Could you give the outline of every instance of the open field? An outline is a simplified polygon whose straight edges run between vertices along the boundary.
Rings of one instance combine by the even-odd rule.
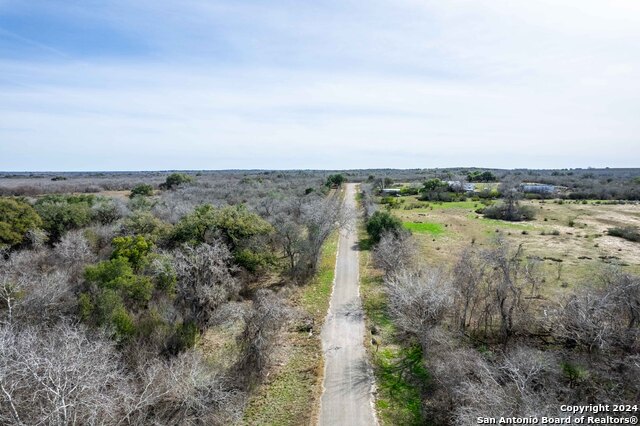
[[[640,226],[640,204],[596,204],[595,199],[584,203],[533,200],[520,202],[536,209],[536,219],[525,222],[510,222],[483,218],[480,214],[475,213],[476,209],[483,206],[480,202],[471,201],[443,203],[418,203],[415,197],[406,197],[400,208],[392,209],[393,214],[401,218],[405,227],[411,230],[421,247],[427,263],[435,265],[448,266],[457,259],[462,251],[471,244],[482,245],[488,244],[497,237],[505,238],[515,246],[522,245],[526,255],[543,261],[548,285],[546,290],[552,292],[576,285],[590,277],[604,265],[617,265],[628,271],[636,273],[640,271],[640,245],[617,237],[607,235],[607,228],[630,225]],[[404,210],[402,206],[417,203],[423,207]]]

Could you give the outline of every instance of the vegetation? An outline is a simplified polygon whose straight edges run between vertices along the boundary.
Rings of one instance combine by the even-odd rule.
[[[74,423],[91,424],[238,424],[248,399],[276,367],[273,363],[274,347],[283,328],[290,324],[289,296],[297,294],[296,304],[325,303],[332,282],[320,257],[324,243],[340,221],[339,196],[328,194],[320,178],[303,176],[293,181],[279,174],[258,174],[254,178],[217,176],[215,182],[195,182],[191,185],[177,185],[149,200],[138,195],[126,202],[132,184],[122,181],[122,190],[98,195],[61,193],[77,184],[76,175],[64,181],[45,181],[59,192],[36,197],[30,215],[3,214],[3,227],[30,244],[15,244],[0,260],[0,424]],[[322,363],[317,340],[309,340],[306,332],[294,332],[302,350],[291,380],[305,400],[317,394],[320,368],[308,370],[309,358],[318,366]],[[12,199],[2,207],[29,213],[29,201]],[[310,281],[319,264],[321,279]],[[48,242],[39,225],[51,234]],[[33,222],[23,226],[15,217]],[[211,334],[223,330],[217,339],[211,340]],[[297,412],[308,412],[309,403]]]
[[[167,177],[165,181],[161,186],[162,188],[167,189],[173,189],[181,185],[187,184],[193,182],[193,178],[187,174],[181,173],[173,173]]]
[[[366,230],[372,242],[375,243],[379,242],[383,234],[390,232],[398,235],[402,229],[402,222],[390,213],[389,212],[377,211],[367,220],[366,226]]]
[[[467,180],[470,182],[494,182],[498,180],[496,176],[492,172],[488,171],[472,171],[467,173]]]
[[[96,197],[92,195],[68,196],[70,195],[48,195],[39,199],[35,204],[35,208],[42,219],[44,229],[49,235],[52,242],[57,242],[68,230],[80,228],[86,226],[92,222],[93,218],[92,208],[96,202]]]
[[[36,229],[42,226],[42,220],[30,204],[23,200],[7,198],[0,198],[0,249],[4,246],[14,246],[22,243],[28,231]]]
[[[346,180],[345,176],[341,174],[331,174],[333,175],[329,175],[326,181],[326,186],[333,187],[340,187]]]
[[[620,237],[633,242],[640,242],[640,231],[637,227],[631,226],[627,226],[625,227],[616,227],[608,229],[608,234],[612,236]]]
[[[319,399],[322,355],[317,338],[331,292],[335,264],[336,228],[343,220],[339,192],[328,190],[324,172],[301,171],[261,172],[203,172],[196,181],[176,183],[152,197],[128,195],[137,184],[158,188],[167,178],[162,173],[61,174],[12,175],[0,178],[0,194],[26,198],[0,198],[0,424],[295,424],[311,422]],[[500,182],[484,185],[469,197],[441,184],[446,181],[463,181],[471,169],[351,171],[341,173],[349,182],[368,181],[359,197],[368,233],[361,238],[362,295],[370,333],[370,347],[377,380],[377,408],[382,424],[470,424],[479,416],[555,415],[554,406],[601,401],[605,403],[634,403],[639,391],[640,311],[637,253],[617,237],[637,242],[637,170],[490,170]],[[554,200],[522,200],[518,182],[536,182],[560,186]],[[528,218],[521,209],[534,209],[534,219],[512,224],[475,213],[484,208],[515,212],[515,217]],[[402,190],[392,203],[382,206],[375,187],[395,182]],[[436,200],[424,200],[427,186]]]
[[[394,216],[403,218],[405,225],[428,229],[431,222],[407,222],[407,218],[429,217],[455,224],[455,229],[445,237],[450,250],[459,233],[466,235],[468,226],[487,226],[487,232],[498,238],[467,241],[465,249],[456,254],[444,253],[436,260],[424,256],[425,245],[436,254],[440,240],[420,233],[398,237],[391,233],[383,236],[373,248],[373,259],[380,272],[370,269],[363,271],[363,295],[368,316],[373,324],[371,330],[379,393],[377,404],[379,416],[384,424],[472,424],[479,417],[522,416],[527,415],[552,416],[556,413],[550,408],[569,401],[584,401],[592,397],[611,399],[621,398],[632,405],[639,388],[630,384],[626,376],[640,373],[635,362],[640,347],[637,305],[639,277],[621,270],[622,264],[612,269],[601,266],[583,275],[589,280],[584,284],[552,278],[544,258],[530,255],[523,246],[509,244],[507,239],[524,241],[530,237],[531,225],[509,224],[480,218],[473,214],[479,203],[466,202],[442,209],[437,205],[406,211],[397,209]],[[557,226],[566,226],[568,216],[558,216],[558,211],[575,211],[560,205],[552,210],[541,203],[539,210]],[[519,206],[518,194],[509,194],[507,185],[502,185],[503,202],[496,206],[529,207],[534,203]],[[587,226],[571,217],[573,221],[570,236]],[[609,359],[618,358],[620,371],[610,366]],[[568,259],[552,258],[548,263],[564,264]],[[555,227],[545,235],[561,234]],[[566,289],[559,295],[553,286]],[[562,267],[556,266],[557,276],[561,275]],[[520,231],[512,236],[511,229]]]
[[[148,184],[139,184],[132,188],[130,195],[130,198],[133,198],[137,196],[149,196],[153,195],[153,186],[152,186]]]

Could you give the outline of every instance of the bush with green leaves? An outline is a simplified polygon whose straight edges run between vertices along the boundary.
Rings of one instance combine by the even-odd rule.
[[[48,195],[39,199],[35,204],[35,209],[43,220],[43,228],[49,233],[51,242],[57,242],[68,230],[81,228],[90,224],[93,218],[92,206],[95,204],[96,197],[91,195],[67,196],[69,195]]]
[[[345,181],[346,183],[346,178],[341,174],[331,174],[333,175],[329,175],[326,182],[326,186],[333,187],[340,187]]]
[[[165,181],[161,186],[164,189],[172,189],[176,187],[181,185],[186,184],[193,182],[193,178],[187,174],[181,173],[173,173],[167,177]]]
[[[482,171],[472,171],[467,174],[467,178],[469,182],[493,182],[497,181],[497,178],[492,172],[488,171],[480,172]]]
[[[498,204],[486,207],[486,208],[479,210],[484,216],[486,218],[510,221],[525,221],[534,219],[536,210],[529,206],[523,206],[516,202],[512,204],[505,202],[503,202]]]
[[[153,186],[148,184],[140,184],[133,187],[129,196],[131,198],[133,198],[137,196],[149,196],[153,195]]]
[[[111,256],[113,260],[121,257],[127,260],[135,270],[139,270],[144,265],[148,255],[153,247],[153,243],[140,234],[136,236],[123,236],[117,237],[112,240],[112,245],[114,246],[114,250]]]
[[[122,257],[117,257],[86,268],[85,277],[88,282],[96,285],[102,289],[109,289],[114,291],[121,296],[127,305],[134,308],[139,308],[144,306],[151,298],[153,290],[153,284],[150,278],[145,276],[137,275],[132,266],[126,258]]]
[[[608,229],[608,235],[619,237],[633,242],[640,242],[640,231],[637,227],[631,226],[627,226],[623,227],[616,227]]]
[[[265,239],[273,232],[273,227],[258,215],[247,210],[244,205],[229,206],[218,208],[206,204],[198,207],[190,214],[182,218],[174,227],[171,237],[172,244],[186,243],[195,245],[213,241],[219,238],[225,242],[233,253],[237,263],[251,271],[256,270],[271,263],[274,257],[272,252],[267,246]]]
[[[169,235],[171,231],[171,225],[157,218],[151,213],[147,211],[136,211],[125,219],[124,220],[122,226],[122,230],[125,234],[142,235],[147,239],[151,241],[156,242],[163,239]]]
[[[28,231],[36,229],[42,226],[42,220],[38,214],[29,203],[23,200],[8,198],[0,198],[0,248],[3,246],[13,246],[22,243]]]
[[[373,243],[378,243],[383,234],[388,232],[398,234],[402,231],[402,221],[388,212],[382,211],[377,211],[366,221],[366,230],[370,238]]]

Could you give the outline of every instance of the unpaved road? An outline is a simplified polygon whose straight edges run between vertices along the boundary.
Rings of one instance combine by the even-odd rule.
[[[357,249],[356,216],[352,213],[348,224],[340,232],[339,245],[334,287],[328,314],[321,333],[322,346],[325,359],[325,371],[319,421],[321,426],[330,425],[376,425],[372,402],[373,398],[372,393],[373,380],[364,346],[365,325],[359,292],[359,258]],[[347,210],[355,211],[356,207],[355,197],[356,191],[356,184],[347,184],[344,203]]]

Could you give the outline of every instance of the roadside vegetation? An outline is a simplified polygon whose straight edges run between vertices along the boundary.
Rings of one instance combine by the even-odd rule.
[[[304,415],[311,418],[322,369],[321,350],[316,334],[328,302],[335,259],[335,238],[329,238],[341,220],[339,189],[326,187],[326,175],[260,173],[252,174],[198,176],[183,174],[166,175],[160,183],[142,182],[139,175],[123,192],[75,193],[45,190],[27,197],[0,197],[0,424],[231,424],[236,423],[265,424],[265,419],[273,417],[273,424],[293,424]],[[50,185],[70,184],[74,178],[48,180]]]
[[[378,390],[376,407],[382,424],[475,424],[477,417],[559,416],[560,404],[584,404],[594,400],[635,404],[640,390],[636,382],[640,374],[640,276],[640,249],[634,239],[638,205],[627,202],[528,200],[521,186],[500,184],[496,196],[465,195],[466,200],[436,194],[439,187],[427,180],[430,196],[400,195],[391,203],[374,181],[363,185],[360,198],[365,216],[361,235],[362,293],[370,327],[371,353],[375,365]],[[401,220],[404,232],[369,233],[369,222],[382,211]],[[410,181],[404,187],[416,187]]]

